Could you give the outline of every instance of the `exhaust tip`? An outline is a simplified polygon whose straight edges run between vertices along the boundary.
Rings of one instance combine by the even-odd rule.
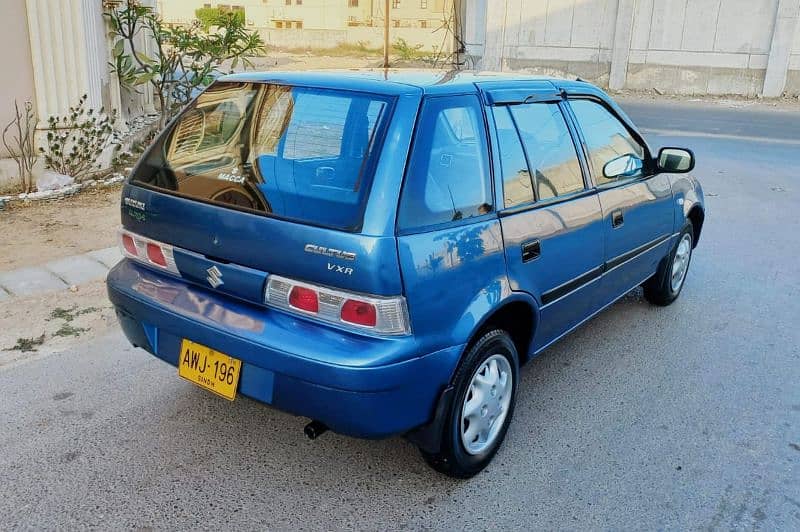
[[[327,426],[320,422],[315,420],[313,420],[304,427],[304,432],[307,437],[312,440],[316,439],[328,430]]]

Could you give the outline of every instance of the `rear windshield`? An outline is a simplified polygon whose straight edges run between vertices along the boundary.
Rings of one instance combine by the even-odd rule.
[[[135,171],[132,183],[231,208],[344,230],[356,230],[360,227],[372,172],[392,100],[376,95],[353,92],[258,83],[217,82],[198,97],[158,140]]]

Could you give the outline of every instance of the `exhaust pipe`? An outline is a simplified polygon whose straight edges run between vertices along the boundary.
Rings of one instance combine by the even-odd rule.
[[[313,420],[304,427],[304,432],[307,437],[312,440],[316,439],[327,431],[328,427],[322,423],[315,420]]]

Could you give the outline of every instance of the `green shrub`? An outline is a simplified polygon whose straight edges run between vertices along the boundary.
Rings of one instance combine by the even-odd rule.
[[[245,21],[245,11],[233,11],[223,10],[218,7],[212,7],[210,8],[200,8],[195,11],[195,17],[199,22],[204,31],[208,32],[212,26],[226,26],[226,18],[233,17],[239,24],[244,25]]]
[[[46,168],[77,179],[85,177],[94,170],[99,169],[97,161],[105,148],[111,144],[112,126],[116,118],[116,111],[107,116],[103,107],[98,111],[86,107],[87,96],[83,95],[75,107],[70,107],[68,115],[62,117],[54,116],[49,117],[45,146],[39,149],[44,159]]]

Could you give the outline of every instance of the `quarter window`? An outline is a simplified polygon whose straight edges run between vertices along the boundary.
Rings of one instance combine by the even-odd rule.
[[[601,185],[623,179],[641,177],[643,173],[643,162],[645,158],[645,148],[635,140],[626,128],[615,116],[599,103],[589,100],[572,100],[570,104],[582,131],[587,147],[595,181],[597,185]],[[607,163],[624,155],[631,155],[637,163],[626,172],[616,177],[605,177],[603,170]]]
[[[537,199],[541,200],[574,193],[584,189],[583,175],[572,138],[558,104],[552,103],[541,103],[514,106],[510,108],[521,137],[535,186]]]
[[[398,225],[404,229],[418,228],[482,215],[492,211],[491,189],[489,179],[487,149],[482,113],[478,99],[474,95],[442,98],[428,98],[423,105],[409,162],[398,215]]]

